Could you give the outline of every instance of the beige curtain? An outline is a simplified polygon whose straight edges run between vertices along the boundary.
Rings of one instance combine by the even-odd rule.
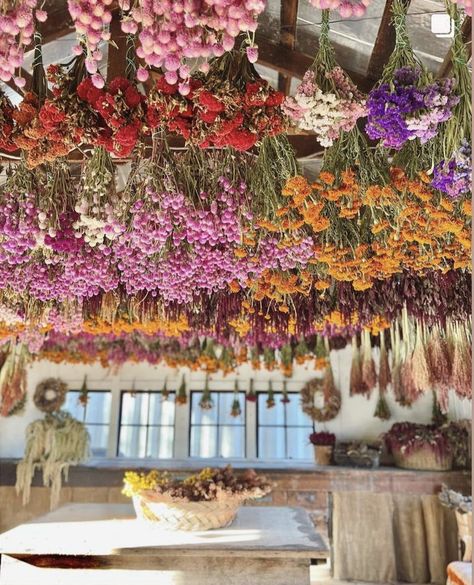
[[[341,492],[333,494],[333,570],[335,579],[377,582],[388,582],[399,581],[413,583],[433,583],[441,585],[446,584],[446,568],[449,562],[458,558],[457,526],[454,512],[440,505],[436,496],[387,494],[380,494],[364,492]]]

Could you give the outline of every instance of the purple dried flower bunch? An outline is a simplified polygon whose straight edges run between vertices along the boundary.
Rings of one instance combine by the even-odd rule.
[[[470,196],[472,189],[472,149],[471,144],[464,140],[460,148],[456,151],[451,159],[442,161],[435,166],[431,185],[435,188],[444,193],[453,199],[458,199],[466,196]]]
[[[459,102],[459,98],[453,91],[455,83],[454,79],[450,78],[429,82],[421,69],[416,67],[405,66],[395,70],[392,81],[383,83],[369,93],[367,104],[368,114],[367,119],[366,132],[371,139],[380,140],[383,146],[390,149],[399,150],[409,141],[417,139],[423,144],[432,139],[437,135],[440,125],[451,117],[454,106]]]

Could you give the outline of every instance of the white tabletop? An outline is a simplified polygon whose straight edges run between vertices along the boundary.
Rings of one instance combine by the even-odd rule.
[[[198,556],[207,553],[213,556],[246,556],[255,558],[288,557],[327,558],[327,547],[315,529],[307,512],[300,508],[256,506],[245,506],[240,509],[234,522],[228,528],[198,532],[165,531],[148,522],[137,520],[132,505],[124,504],[76,504],[69,504],[0,535],[0,553],[30,555],[123,555]]]

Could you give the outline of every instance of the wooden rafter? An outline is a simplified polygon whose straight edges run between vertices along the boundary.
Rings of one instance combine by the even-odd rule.
[[[470,16],[466,16],[461,26],[461,34],[464,44],[465,42],[467,53],[470,58],[472,54],[472,40],[471,36],[472,32],[472,20]],[[437,77],[442,78],[446,77],[450,74],[452,67],[452,52],[451,47],[437,73]]]
[[[119,12],[114,12],[110,27],[111,41],[108,47],[107,76],[107,80],[110,81],[116,77],[123,77],[125,72],[127,47],[126,35],[121,31],[120,16]]]
[[[302,79],[304,74],[314,61],[314,57],[296,50],[291,50],[284,47],[270,42],[265,38],[260,37],[257,32],[256,42],[259,48],[259,63],[280,73]],[[350,69],[344,68],[346,72],[355,84],[363,91],[367,91],[374,84],[364,76]]]
[[[296,29],[298,10],[298,0],[281,1],[280,20],[280,44],[287,49],[294,50],[296,41]],[[291,81],[292,77],[288,74],[278,73],[278,89],[286,95],[290,94]]]
[[[386,0],[385,6],[378,32],[371,55],[367,69],[367,78],[373,81],[377,81],[381,77],[383,69],[394,49],[395,45],[395,31],[392,22],[392,8],[393,0]],[[402,0],[407,7],[410,3],[410,0]]]

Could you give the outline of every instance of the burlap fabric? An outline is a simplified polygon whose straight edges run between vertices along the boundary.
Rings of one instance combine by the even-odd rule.
[[[341,492],[333,494],[333,570],[335,579],[385,583],[396,582],[445,584],[447,565],[458,558],[457,539],[457,526],[454,512],[440,505],[437,497],[422,495],[377,494],[365,492]]]

